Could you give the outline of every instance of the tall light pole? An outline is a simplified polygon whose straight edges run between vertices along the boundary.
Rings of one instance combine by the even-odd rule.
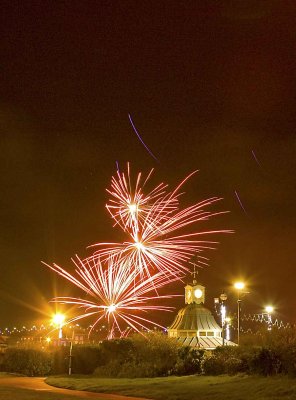
[[[226,340],[230,341],[230,328],[231,320],[228,316],[227,318],[226,316],[225,321],[226,326],[225,331],[225,336]]]
[[[240,342],[240,322],[241,296],[241,291],[245,288],[245,284],[242,282],[236,282],[234,285],[234,286],[237,291],[237,343],[239,346]]]
[[[220,296],[221,304],[221,314],[222,332],[222,343],[223,347],[225,343],[225,327],[226,311],[226,307],[224,303],[227,299],[227,295],[223,292]]]
[[[63,335],[62,329],[64,321],[65,321],[65,315],[64,315],[60,313],[56,313],[53,317],[52,322],[58,327],[59,331],[59,336],[58,334],[59,340],[62,339]]]
[[[265,311],[267,315],[268,330],[269,332],[272,328],[272,320],[271,315],[274,310],[273,306],[269,306],[271,305],[265,307]]]
[[[216,311],[219,316],[221,317],[222,337],[222,344],[224,347],[225,343],[225,333],[226,313],[226,307],[224,303],[227,299],[227,297],[226,293],[223,292],[220,296],[219,298],[214,298],[214,302]]]

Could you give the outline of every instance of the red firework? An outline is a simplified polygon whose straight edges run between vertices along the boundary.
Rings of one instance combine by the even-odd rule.
[[[156,270],[175,277],[182,276],[189,271],[185,264],[194,254],[213,247],[217,242],[199,239],[203,236],[216,233],[231,232],[226,230],[196,231],[182,234],[182,230],[199,222],[225,212],[215,212],[205,211],[205,208],[222,199],[213,197],[195,204],[184,209],[180,209],[179,201],[179,190],[183,185],[196,171],[187,176],[173,192],[166,192],[167,185],[161,184],[154,189],[145,197],[143,193],[143,189],[140,185],[141,174],[138,175],[134,190],[131,184],[129,165],[128,166],[128,180],[123,173],[118,172],[117,179],[113,176],[111,186],[113,190],[108,191],[113,197],[107,207],[116,224],[120,225],[131,238],[123,243],[100,243],[93,245],[103,247],[94,253],[94,257],[104,257],[115,256],[121,258],[127,265],[131,264],[138,268],[142,275],[150,276]],[[144,183],[144,186],[151,175],[151,171]]]
[[[126,329],[122,328],[123,323],[141,333],[141,330],[148,330],[150,325],[156,325],[162,328],[162,326],[140,315],[149,311],[170,311],[171,307],[152,305],[151,301],[167,298],[171,298],[174,296],[160,296],[155,291],[168,283],[167,278],[164,274],[158,273],[145,279],[139,279],[139,271],[136,269],[126,268],[124,262],[111,258],[103,264],[99,259],[91,259],[84,261],[77,257],[74,261],[76,277],[75,276],[56,264],[50,265],[43,263],[48,267],[73,284],[86,293],[88,299],[72,297],[58,297],[52,300],[62,304],[75,305],[84,312],[68,320],[66,324],[82,319],[90,317],[95,317],[95,321],[92,325],[90,333],[103,318],[107,318],[109,329],[109,339],[115,336],[116,331],[122,336],[126,336]]]
[[[184,184],[196,171],[187,176],[172,192],[168,191],[168,186],[162,182],[144,195],[144,190],[153,170],[148,175],[142,182],[142,173],[138,174],[134,187],[130,175],[130,169],[128,164],[127,174],[117,171],[117,176],[112,177],[111,188],[108,192],[112,197],[106,206],[116,225],[120,226],[128,236],[128,240],[123,243],[100,243],[93,245],[101,247],[92,256],[82,260],[78,257],[73,261],[75,265],[75,274],[70,273],[56,264],[47,266],[83,291],[86,298],[66,297],[57,297],[52,301],[77,306],[83,312],[67,321],[68,323],[89,317],[95,318],[92,329],[104,318],[108,321],[109,334],[107,338],[113,338],[117,331],[121,337],[128,333],[127,326],[138,332],[146,330],[153,325],[159,325],[142,315],[151,311],[170,311],[172,307],[158,306],[150,303],[156,300],[174,297],[172,296],[160,296],[157,291],[164,286],[184,276],[189,270],[185,265],[192,256],[214,246],[217,242],[204,240],[203,236],[211,234],[231,231],[221,230],[197,231],[194,225],[224,212],[212,212],[204,209],[222,199],[213,197],[182,209],[179,203],[180,189]],[[205,257],[199,256],[200,263],[206,265]],[[194,229],[188,232],[188,228],[194,226]]]

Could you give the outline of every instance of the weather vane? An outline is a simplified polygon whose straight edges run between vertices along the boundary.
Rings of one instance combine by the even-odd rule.
[[[198,259],[197,261],[198,256],[196,255],[194,255],[192,259],[193,260],[188,262],[193,265],[193,272],[190,272],[191,275],[193,275],[193,284],[195,285],[197,282],[196,278],[198,274],[198,270],[197,272],[196,267],[201,267],[198,264]]]

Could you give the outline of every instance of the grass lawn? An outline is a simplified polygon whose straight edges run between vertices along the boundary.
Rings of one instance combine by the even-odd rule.
[[[221,376],[215,377],[197,376],[154,378],[132,379],[117,379],[101,378],[90,376],[77,376],[73,375],[72,377],[51,377],[47,378],[46,382],[51,385],[65,388],[98,392],[119,394],[161,400],[249,400],[296,400],[296,379],[292,379],[287,377],[272,377],[242,376]]]

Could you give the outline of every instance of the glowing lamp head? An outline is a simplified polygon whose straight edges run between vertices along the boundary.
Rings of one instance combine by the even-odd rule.
[[[47,337],[46,340],[47,343],[50,343],[51,342],[51,338],[49,337]]]
[[[199,299],[202,297],[203,293],[201,289],[196,289],[194,292],[195,297]]]
[[[243,282],[236,282],[234,285],[235,289],[240,290],[244,289],[245,285]]]
[[[59,313],[58,313],[54,315],[52,320],[55,325],[62,325],[65,320],[65,316],[63,314]]]
[[[272,313],[274,310],[273,306],[269,306],[271,305],[265,307],[265,311],[268,313]]]

